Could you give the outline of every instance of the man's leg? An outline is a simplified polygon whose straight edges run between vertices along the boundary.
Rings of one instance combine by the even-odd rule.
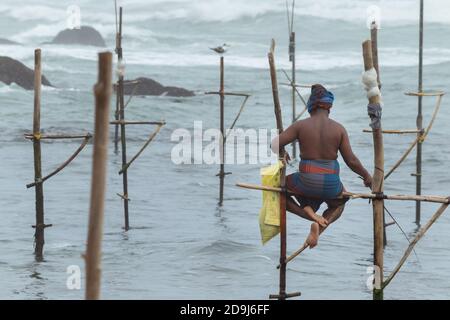
[[[286,203],[286,209],[290,212],[295,214],[298,216],[311,221],[314,221],[303,209],[293,200],[291,196],[287,196]]]
[[[326,201],[328,208],[324,211],[323,216],[328,222],[328,226],[320,226],[317,222],[313,222],[311,226],[310,233],[307,238],[306,241],[310,248],[314,248],[318,242],[319,236],[330,224],[339,219],[342,214],[345,207],[345,204],[347,200],[343,199],[334,199],[332,200]]]
[[[318,222],[322,226],[326,226],[328,223],[324,217],[315,213],[319,208],[322,201],[309,200],[303,199],[303,206],[299,206],[290,195],[287,198],[286,209],[291,212],[305,219],[312,221]]]
[[[345,208],[345,203],[346,203],[348,199],[334,199],[332,200],[326,201],[328,208],[324,211],[323,216],[328,222],[328,226],[335,221],[340,218]],[[326,228],[327,227],[322,228],[322,226],[320,232],[321,234]]]

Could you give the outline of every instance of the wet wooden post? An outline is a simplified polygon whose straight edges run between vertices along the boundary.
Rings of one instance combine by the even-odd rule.
[[[296,71],[295,50],[295,32],[291,32],[290,34],[289,49],[289,54],[290,60],[292,64],[292,72],[291,76],[292,88],[292,123],[295,123],[297,115],[296,114]],[[295,140],[292,144],[292,159],[296,159],[297,157],[296,145],[297,143]]]
[[[118,106],[119,110],[120,130],[121,152],[122,158],[122,171],[123,189],[123,193],[121,197],[123,201],[124,209],[124,227],[125,231],[129,231],[129,208],[128,185],[127,161],[126,134],[125,114],[124,93],[124,72],[122,64],[121,66],[123,55],[122,57],[122,53],[121,40],[120,41],[119,52],[118,51],[119,63],[119,77],[117,89]],[[121,6],[119,9],[119,35],[120,39],[121,39],[122,35],[122,15],[123,9]]]
[[[279,287],[279,300],[285,300],[286,292],[286,261],[287,235],[286,212],[286,196],[284,193],[280,193],[280,264]],[[268,56],[269,60],[271,81],[275,115],[278,132],[279,135],[283,132],[283,127],[279,97],[276,71],[273,52],[275,44],[273,40],[271,50]],[[285,166],[281,169],[280,186],[282,190],[285,188]],[[284,157],[284,148],[279,148],[279,157],[282,161]]]
[[[123,51],[122,48],[122,7],[120,7],[119,14],[119,22],[118,29],[116,35],[116,52],[118,59],[118,69],[122,68]],[[119,120],[120,112],[120,91],[118,87],[117,90],[116,95],[116,99],[115,120],[117,121]],[[118,153],[119,131],[119,126],[117,123],[115,126],[114,143],[114,147],[115,153]]]
[[[374,198],[372,202],[373,206],[374,243],[374,265],[377,270],[375,270],[375,284],[373,292],[373,300],[383,300],[383,291],[382,287],[383,283],[383,237],[384,225],[383,221],[384,209],[384,202],[383,197],[379,198]],[[383,195],[384,183],[384,152],[382,131],[381,124],[380,127],[373,130],[374,153],[375,171],[373,177],[373,181],[372,192],[377,195]],[[367,40],[363,44],[364,69],[367,71],[373,68],[371,40]],[[375,104],[380,103],[380,98],[378,95],[369,98],[369,104]],[[381,288],[376,288],[378,283]]]
[[[41,136],[40,129],[40,118],[41,96],[41,83],[42,79],[41,58],[41,50],[36,48],[35,53],[34,78],[34,102],[33,125],[33,140],[34,160],[35,182],[36,183],[35,190],[35,206],[36,212],[35,237],[35,256],[36,260],[43,261],[44,233],[45,226],[44,219],[44,207],[43,184],[42,179],[41,156],[41,144],[40,140]]]
[[[220,98],[220,129],[221,133],[220,152],[220,161],[221,159],[219,176],[220,180],[219,201],[219,206],[222,206],[223,202],[224,185],[225,171],[225,145],[226,135],[224,127],[224,101],[225,97],[224,88],[224,58],[222,55],[220,58],[220,88],[219,92]]]
[[[86,253],[85,257],[86,261],[86,288],[85,297],[89,300],[95,300],[100,298],[101,272],[101,247],[103,232],[104,203],[106,184],[108,144],[109,127],[109,115],[112,79],[112,54],[109,52],[99,53],[98,83],[94,86],[95,100],[95,128],[93,148],[93,160],[91,184],[91,192],[88,237]]]
[[[373,21],[371,25],[371,36],[372,56],[373,66],[377,73],[377,80],[379,89],[381,89],[380,71],[379,69],[378,48],[378,26],[376,22],[377,21]],[[387,244],[386,227],[386,215],[384,211],[383,212],[383,244],[384,248]]]
[[[275,295],[269,295],[269,298],[274,299],[284,300],[291,297],[300,296],[299,292],[288,294],[286,291],[286,272],[287,232],[286,209],[286,189],[285,182],[286,166],[284,162],[285,150],[280,147],[279,152],[279,159],[283,161],[284,165],[280,173],[280,186],[282,191],[280,194],[280,261],[279,284],[279,294]],[[275,114],[277,127],[279,134],[282,133],[283,129],[281,107],[279,99],[279,95],[275,63],[274,56],[275,42],[272,38],[271,48],[268,57],[270,69],[270,73]]]
[[[418,92],[422,94],[423,88],[423,30],[424,8],[424,1],[422,0],[420,2],[420,12],[419,35],[419,55],[418,88]],[[422,147],[423,141],[420,137],[417,144],[416,171],[414,175],[416,178],[416,194],[421,196],[422,169]],[[418,112],[416,121],[417,125],[417,130],[419,131],[418,136],[421,136],[423,133],[423,127],[422,104],[422,95],[418,94]],[[421,214],[421,202],[417,200],[416,205],[416,224],[420,226]]]

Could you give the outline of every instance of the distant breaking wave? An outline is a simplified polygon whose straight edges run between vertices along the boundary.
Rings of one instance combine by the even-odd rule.
[[[241,19],[252,19],[267,14],[285,14],[285,0],[193,0],[124,0],[119,2],[126,8],[125,20],[129,22],[142,22],[152,20],[169,20],[186,19],[195,22],[229,22]],[[417,24],[418,18],[418,1],[414,0],[339,0],[318,0],[312,1],[296,0],[296,14],[350,22],[360,22],[366,20],[366,11],[369,6],[376,5],[380,7],[382,21],[391,24]],[[9,16],[20,21],[36,20],[56,22],[64,20],[67,5],[60,1],[52,0],[42,1],[40,5],[36,5],[34,0],[19,0],[8,4],[0,4],[0,14]],[[115,19],[113,1],[111,0],[109,14],[108,13],[108,1],[92,2],[82,1],[80,6],[82,11],[82,18],[89,22],[113,24]],[[448,16],[450,9],[450,2],[446,0],[425,1],[425,18],[427,22],[450,24]]]
[[[187,53],[180,49],[180,52],[168,49],[147,51],[138,48],[127,50],[125,58],[125,65],[188,67],[199,66],[216,67],[218,59],[216,55],[210,53],[207,47],[202,52],[198,48],[193,52]],[[361,53],[356,51],[317,51],[303,50],[297,52],[297,66],[298,70],[316,71],[340,68],[346,68],[361,67]],[[80,70],[71,70],[69,66],[61,67],[51,67],[52,58],[81,60],[95,62],[99,49],[95,47],[71,47],[56,45],[47,45],[42,47],[46,63],[49,71],[60,71],[79,74]],[[416,48],[391,48],[380,48],[380,61],[384,67],[410,67],[417,66],[418,60],[418,52]],[[231,52],[225,57],[227,66],[255,69],[268,69],[266,50],[262,49],[260,53],[254,52],[250,53],[243,51]],[[32,66],[34,50],[32,46],[1,46],[2,55],[10,56],[20,60],[30,67]],[[424,65],[429,66],[450,62],[450,49],[438,48],[424,48]],[[290,69],[290,64],[287,55],[281,54],[277,56],[277,64],[278,68]]]

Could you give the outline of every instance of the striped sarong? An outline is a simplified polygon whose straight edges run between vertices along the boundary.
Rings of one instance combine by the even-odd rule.
[[[302,207],[307,206],[307,205],[312,207],[314,211],[317,211],[322,203],[327,200],[335,199],[343,192],[343,186],[340,180],[339,174],[340,170],[339,164],[337,160],[301,160],[299,167],[299,172],[291,174],[286,177],[286,186],[290,191],[294,192]]]

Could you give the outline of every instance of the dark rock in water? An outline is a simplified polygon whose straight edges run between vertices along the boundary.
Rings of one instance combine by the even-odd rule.
[[[27,90],[33,90],[34,86],[34,70],[27,67],[21,62],[5,56],[0,56],[0,81],[8,85],[15,83],[20,86]],[[48,86],[52,86],[45,76],[42,76],[42,84]]]
[[[1,38],[0,39],[0,45],[2,44],[11,45],[15,45],[19,43],[6,39],[2,38]]]
[[[103,38],[99,32],[93,28],[88,26],[81,26],[81,29],[66,29],[58,33],[58,35],[49,43],[56,44],[75,44],[88,45],[102,47],[106,46],[105,42]]]
[[[195,96],[194,92],[183,88],[167,86],[167,87],[152,79],[142,77],[132,81],[126,81],[124,85],[124,95],[132,95],[130,94],[138,95],[163,96],[179,97],[190,97]]]

